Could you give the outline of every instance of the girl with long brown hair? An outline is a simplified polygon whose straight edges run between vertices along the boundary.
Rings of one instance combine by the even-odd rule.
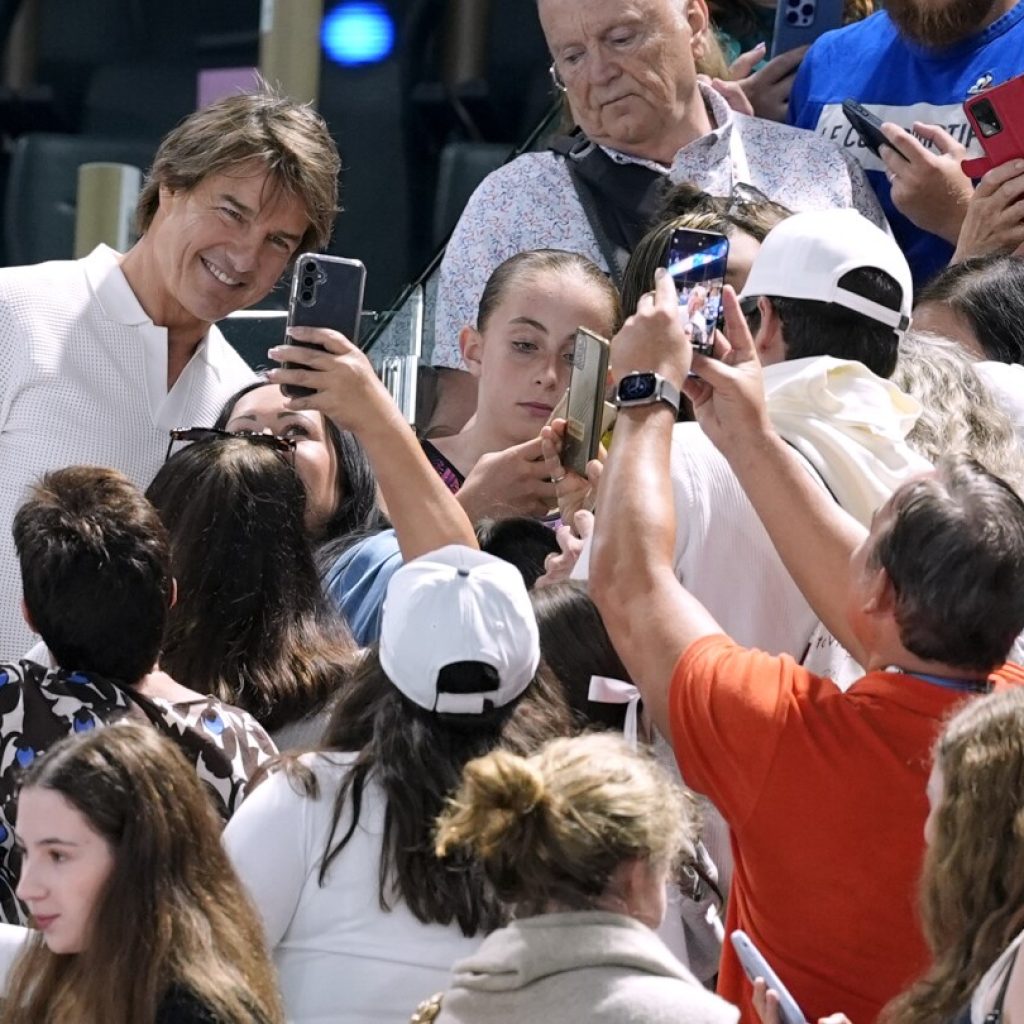
[[[24,855],[17,895],[29,906],[37,930],[12,969],[2,1018],[5,1024],[283,1024],[284,1019],[259,921],[221,848],[219,823],[195,773],[170,742],[145,725],[123,722],[60,742],[26,771],[20,797],[16,831]]]

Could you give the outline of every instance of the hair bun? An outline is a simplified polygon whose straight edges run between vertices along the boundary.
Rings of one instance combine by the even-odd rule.
[[[526,759],[508,751],[498,750],[466,764],[462,784],[442,825],[437,844],[438,853],[443,855],[455,846],[470,848],[486,860],[521,834],[528,819],[547,806],[549,795],[544,776],[537,767]]]

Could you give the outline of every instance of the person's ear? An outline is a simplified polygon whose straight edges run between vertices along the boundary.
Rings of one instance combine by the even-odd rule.
[[[868,568],[864,569],[866,582],[864,588],[864,597],[861,606],[861,610],[864,614],[875,617],[893,614],[896,608],[896,589],[886,570],[880,565],[875,568]]]
[[[863,609],[866,614],[875,615],[887,615],[895,613],[896,603],[896,592],[888,573],[882,566],[873,570],[869,570],[870,574]]]
[[[760,318],[758,329],[754,337],[755,348],[762,365],[768,365],[783,361],[786,356],[784,340],[782,336],[782,329],[781,320],[770,299],[761,295],[758,299],[758,310]]]
[[[699,61],[707,55],[708,41],[708,34],[710,30],[710,17],[706,0],[689,0],[685,16],[691,31],[691,51],[695,62]]]
[[[21,601],[21,612],[23,619],[29,628],[34,633],[39,633],[34,623],[26,602],[23,597]]]
[[[461,354],[469,372],[478,379],[481,374],[482,351],[484,342],[481,334],[476,328],[469,326],[464,326],[460,332],[459,337],[459,343]]]

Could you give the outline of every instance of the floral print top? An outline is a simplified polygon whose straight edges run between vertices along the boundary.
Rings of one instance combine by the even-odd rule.
[[[245,796],[248,782],[259,766],[277,753],[271,738],[249,714],[209,696],[178,703],[145,696],[118,683],[93,674],[52,669],[24,659],[16,664],[0,664],[0,921],[24,925],[28,914],[14,895],[21,861],[13,841],[20,774],[50,747],[68,734],[85,732],[112,723],[122,717],[147,720],[178,745],[206,787],[221,818],[228,819]]]

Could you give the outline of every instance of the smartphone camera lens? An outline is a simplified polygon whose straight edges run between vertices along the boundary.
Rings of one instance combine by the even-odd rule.
[[[300,297],[302,302],[307,303],[311,302],[313,298],[313,293],[311,289],[305,288],[301,293]]]
[[[317,269],[316,262],[308,261],[303,268],[303,272],[306,274],[315,274]]]
[[[303,279],[303,286],[308,289],[308,288],[312,288],[315,283],[315,278],[312,276],[305,276]]]
[[[971,108],[982,135],[987,138],[1002,132],[1002,125],[990,101],[986,99],[973,104]]]

